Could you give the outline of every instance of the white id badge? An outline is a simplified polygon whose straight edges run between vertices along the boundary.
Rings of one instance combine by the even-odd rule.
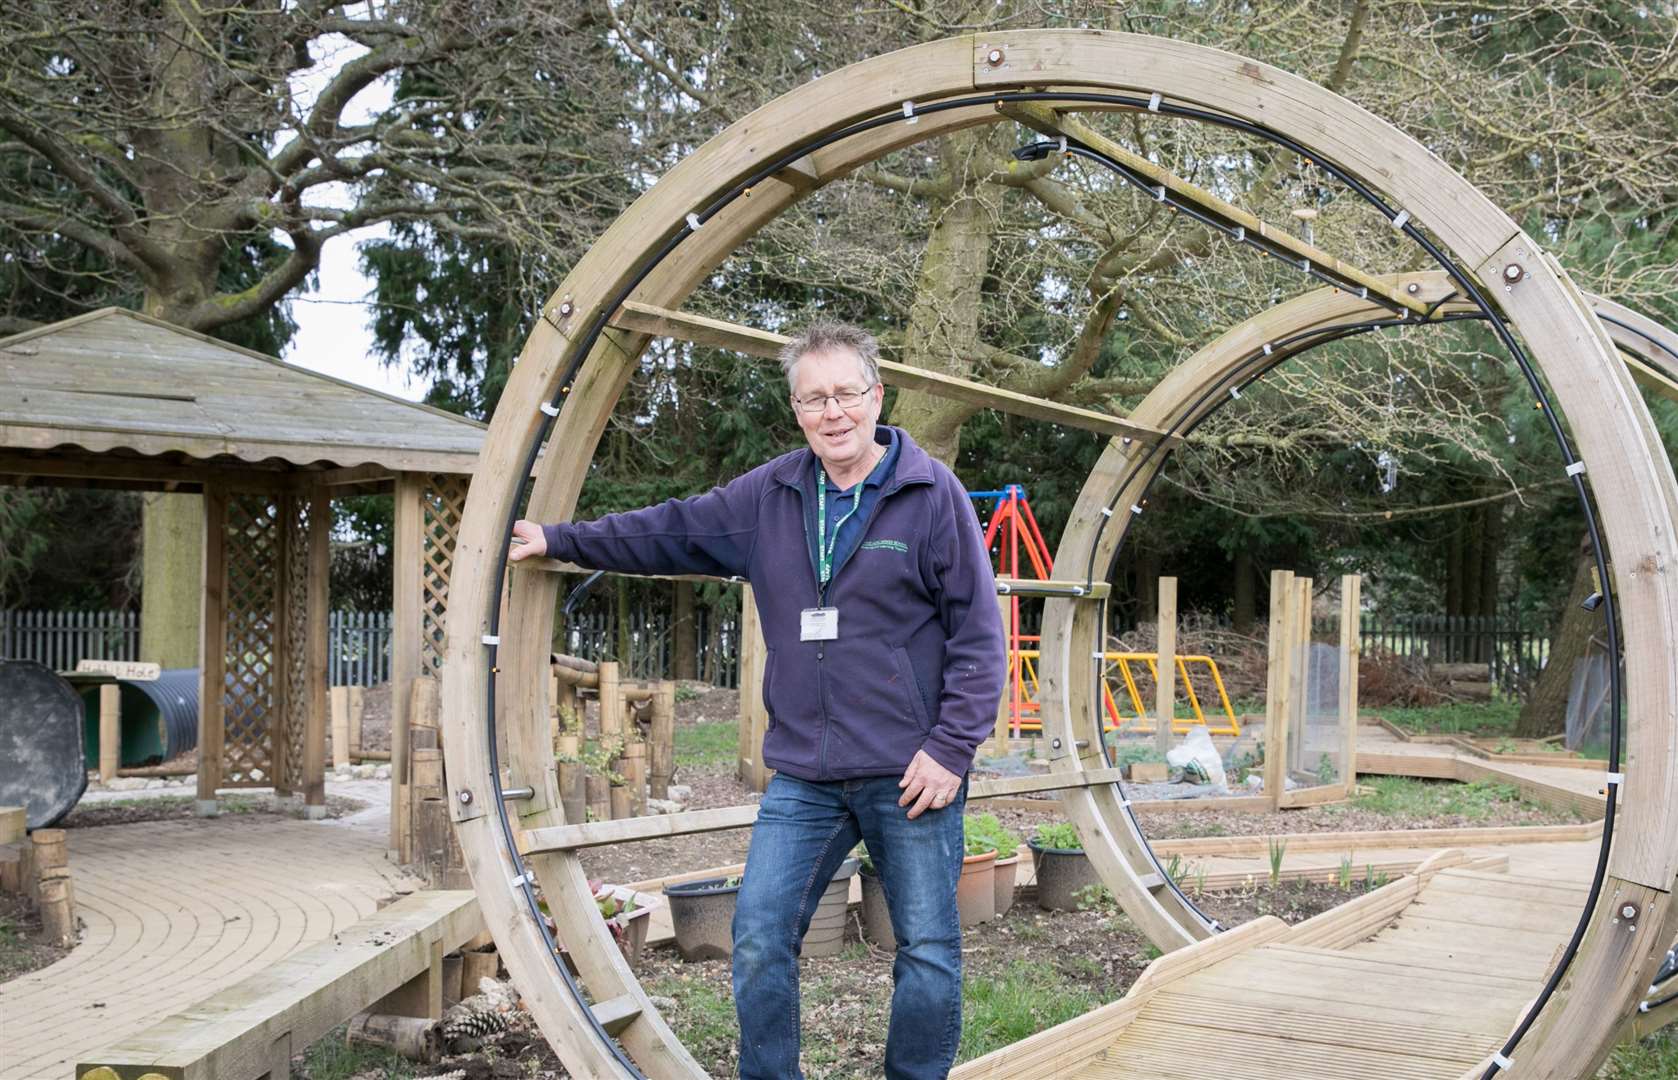
[[[838,609],[833,607],[802,609],[801,616],[801,641],[820,641],[835,640],[838,635],[837,625]]]

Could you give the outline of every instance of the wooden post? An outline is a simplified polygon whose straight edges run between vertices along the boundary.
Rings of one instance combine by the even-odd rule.
[[[998,595],[996,599],[1001,617],[1004,646],[1005,685],[998,706],[994,735],[995,752],[999,757],[1008,754],[1014,700],[1022,673],[1014,666],[1018,661],[1013,652],[1014,638],[1013,616],[1015,604],[1012,596]]]
[[[586,813],[588,800],[586,782],[586,767],[580,763],[561,761],[558,768],[558,786],[564,818],[567,824],[581,824],[587,821]]]
[[[40,884],[55,876],[65,880],[65,899],[73,911],[74,901],[73,891],[68,882],[68,856],[65,831],[61,829],[37,829],[31,834],[29,846],[31,853],[29,866],[30,876],[25,885],[37,904],[42,904]],[[73,928],[73,913],[70,917]]]
[[[215,792],[220,785],[225,715],[226,605],[226,535],[227,493],[217,485],[207,483],[204,488],[203,594],[200,655],[198,761],[195,812],[198,816],[215,816],[220,812]]]
[[[1290,615],[1295,591],[1292,572],[1284,570],[1275,570],[1271,573],[1265,732],[1264,791],[1274,809],[1280,809],[1287,770],[1284,766],[1291,660],[1288,644],[1292,639]]]
[[[362,726],[365,710],[365,688],[361,686],[350,686],[348,690],[348,752],[352,761],[361,759],[362,754]]]
[[[430,943],[430,963],[425,971],[374,1004],[368,1011],[372,1013],[427,1018],[433,1020],[440,1019],[442,1014],[443,968],[444,942],[440,937]]]
[[[667,680],[658,684],[657,691],[652,703],[649,790],[650,798],[668,799],[668,791],[674,772],[674,733],[676,694],[676,683]]]
[[[763,702],[763,684],[766,662],[766,648],[752,590],[748,584],[742,587],[741,609],[740,700],[739,778],[749,790],[762,792],[767,784],[767,770],[762,762],[762,744],[767,722],[767,715]]]
[[[331,500],[324,486],[315,485],[309,493],[308,576],[306,595],[306,679],[307,706],[302,758],[303,778],[294,778],[295,789],[303,793],[305,817],[316,820],[326,816],[325,769],[328,714],[330,547],[332,524]]]
[[[598,666],[599,733],[603,739],[613,735],[623,734],[624,729],[624,702],[619,663],[614,661],[603,661]]]
[[[75,926],[76,922],[68,869],[60,867],[41,873],[38,890],[38,901],[43,933],[51,944],[61,947],[71,947],[76,941]]]
[[[402,788],[404,828],[402,847],[408,862],[418,864],[424,855],[412,847],[421,827],[414,811],[425,798],[441,798],[445,795],[439,730],[440,688],[437,678],[423,673],[412,681],[408,695],[409,709],[407,724],[398,725],[393,713],[393,731],[399,726],[405,729],[407,750],[405,768],[407,779]],[[427,764],[427,772],[422,777],[418,772],[422,760],[428,762],[435,761],[434,772]]]
[[[393,528],[393,601],[391,707],[391,816],[390,853],[397,862],[406,864],[410,860],[407,785],[409,700],[414,680],[421,674],[422,650],[423,554],[422,475],[404,472],[396,477]]]
[[[99,768],[101,781],[108,784],[115,777],[120,764],[121,735],[120,712],[121,688],[119,683],[111,682],[99,686]]]
[[[1307,577],[1295,577],[1290,619],[1289,642],[1291,668],[1289,695],[1290,714],[1288,722],[1286,758],[1291,769],[1303,772],[1315,772],[1305,759],[1309,709],[1310,623],[1314,579]]]
[[[345,766],[351,763],[351,747],[349,713],[349,686],[332,686],[329,692],[329,702],[331,717],[331,733],[332,757],[334,768]]]
[[[1175,702],[1175,676],[1177,605],[1177,579],[1173,577],[1160,577],[1158,583],[1156,707],[1156,748],[1163,756],[1172,746]]]
[[[626,778],[624,782],[609,784],[609,812],[612,820],[622,820],[634,816],[632,794]]]
[[[646,813],[647,785],[647,761],[648,743],[640,739],[632,739],[626,743],[621,760],[621,772],[625,779],[625,786],[628,790],[628,816],[641,816]]]
[[[595,821],[611,820],[611,804],[609,784],[605,776],[594,772],[587,772],[585,781],[586,799],[585,821],[590,814]]]
[[[1348,798],[1352,795],[1357,783],[1357,740],[1361,607],[1361,575],[1351,574],[1341,578],[1341,595],[1339,662],[1339,711],[1342,741],[1340,760],[1341,779]]]

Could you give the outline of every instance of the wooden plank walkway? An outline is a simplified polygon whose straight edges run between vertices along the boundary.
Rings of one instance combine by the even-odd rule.
[[[1500,1046],[1525,1006],[1539,990],[1553,957],[1578,918],[1586,888],[1548,878],[1450,868],[1434,874],[1410,904],[1372,937],[1339,949],[1290,943],[1289,937],[1259,945],[1153,990],[1122,1032],[1083,1066],[1064,1075],[1096,1080],[1201,1080],[1206,1076],[1239,1075],[1254,1080],[1277,1078],[1454,1080]]]
[[[374,913],[381,898],[422,885],[386,861],[386,811],[376,806],[351,818],[316,822],[287,819],[244,820],[236,816],[71,830],[67,836],[79,917],[85,922],[80,943],[64,960],[0,987],[0,1080],[70,1080],[77,1057],[140,1030]]]

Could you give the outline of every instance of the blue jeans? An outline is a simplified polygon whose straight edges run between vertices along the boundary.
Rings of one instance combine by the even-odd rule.
[[[766,790],[752,835],[733,927],[733,986],[740,1027],[740,1077],[744,1080],[801,1080],[798,950],[823,889],[859,839],[864,841],[884,887],[897,939],[892,1008],[883,1070],[888,1080],[940,1080],[948,1074],[958,1046],[961,1024],[961,930],[955,895],[964,853],[962,819],[967,789],[965,780],[953,804],[908,820],[896,776],[814,784],[777,773]]]

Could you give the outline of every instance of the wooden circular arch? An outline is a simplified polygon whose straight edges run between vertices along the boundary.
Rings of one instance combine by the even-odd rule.
[[[563,823],[548,740],[545,665],[557,584],[552,574],[519,574],[501,606],[505,546],[528,468],[537,469],[527,514],[548,521],[569,517],[604,424],[648,337],[600,327],[622,297],[673,309],[733,249],[802,194],[892,150],[951,130],[1001,119],[986,101],[878,128],[814,149],[754,185],[749,196],[718,202],[765,164],[857,122],[898,112],[904,101],[929,104],[1024,88],[1096,89],[1149,96],[1262,125],[1337,165],[1420,221],[1470,275],[1491,283],[1509,263],[1522,267],[1521,280],[1498,300],[1572,422],[1611,551],[1626,643],[1628,726],[1626,777],[1607,888],[1568,981],[1521,1045],[1517,1076],[1584,1075],[1605,1054],[1620,1018],[1638,1000],[1671,936],[1669,894],[1678,860],[1678,670],[1678,591],[1671,580],[1678,487],[1654,440],[1647,412],[1600,325],[1564,273],[1504,214],[1418,143],[1330,91],[1277,69],[1216,50],[1145,36],[1089,31],[1018,31],[947,39],[858,63],[784,95],[741,120],[696,151],[634,204],[577,265],[543,310],[492,422],[456,549],[443,697],[452,813],[486,921],[532,1013],[572,1074],[593,1077],[635,1075],[601,1032],[612,1032],[647,1076],[692,1078],[705,1075],[653,1007],[595,918],[582,869],[568,850],[516,855],[522,829]],[[592,994],[592,1011],[562,984],[522,874],[539,877],[566,946]],[[1122,860],[1121,821],[1094,789],[1082,825],[1104,870]],[[1048,647],[1063,650],[1046,692],[1069,708],[1079,704],[1065,653],[1087,629],[1063,613]],[[1072,746],[1073,716],[1048,708],[1045,717]],[[1628,903],[1639,910],[1635,933],[1608,921]],[[1093,544],[1098,523],[1078,516],[1062,547],[1077,533]],[[520,786],[535,790],[500,813],[499,791]],[[536,453],[551,421],[540,405],[563,401],[542,458]],[[1169,910],[1154,931],[1191,934]],[[1116,478],[1114,446],[1096,469]],[[492,699],[500,734],[492,739],[485,716]],[[1074,754],[1058,767],[1083,767]]]

